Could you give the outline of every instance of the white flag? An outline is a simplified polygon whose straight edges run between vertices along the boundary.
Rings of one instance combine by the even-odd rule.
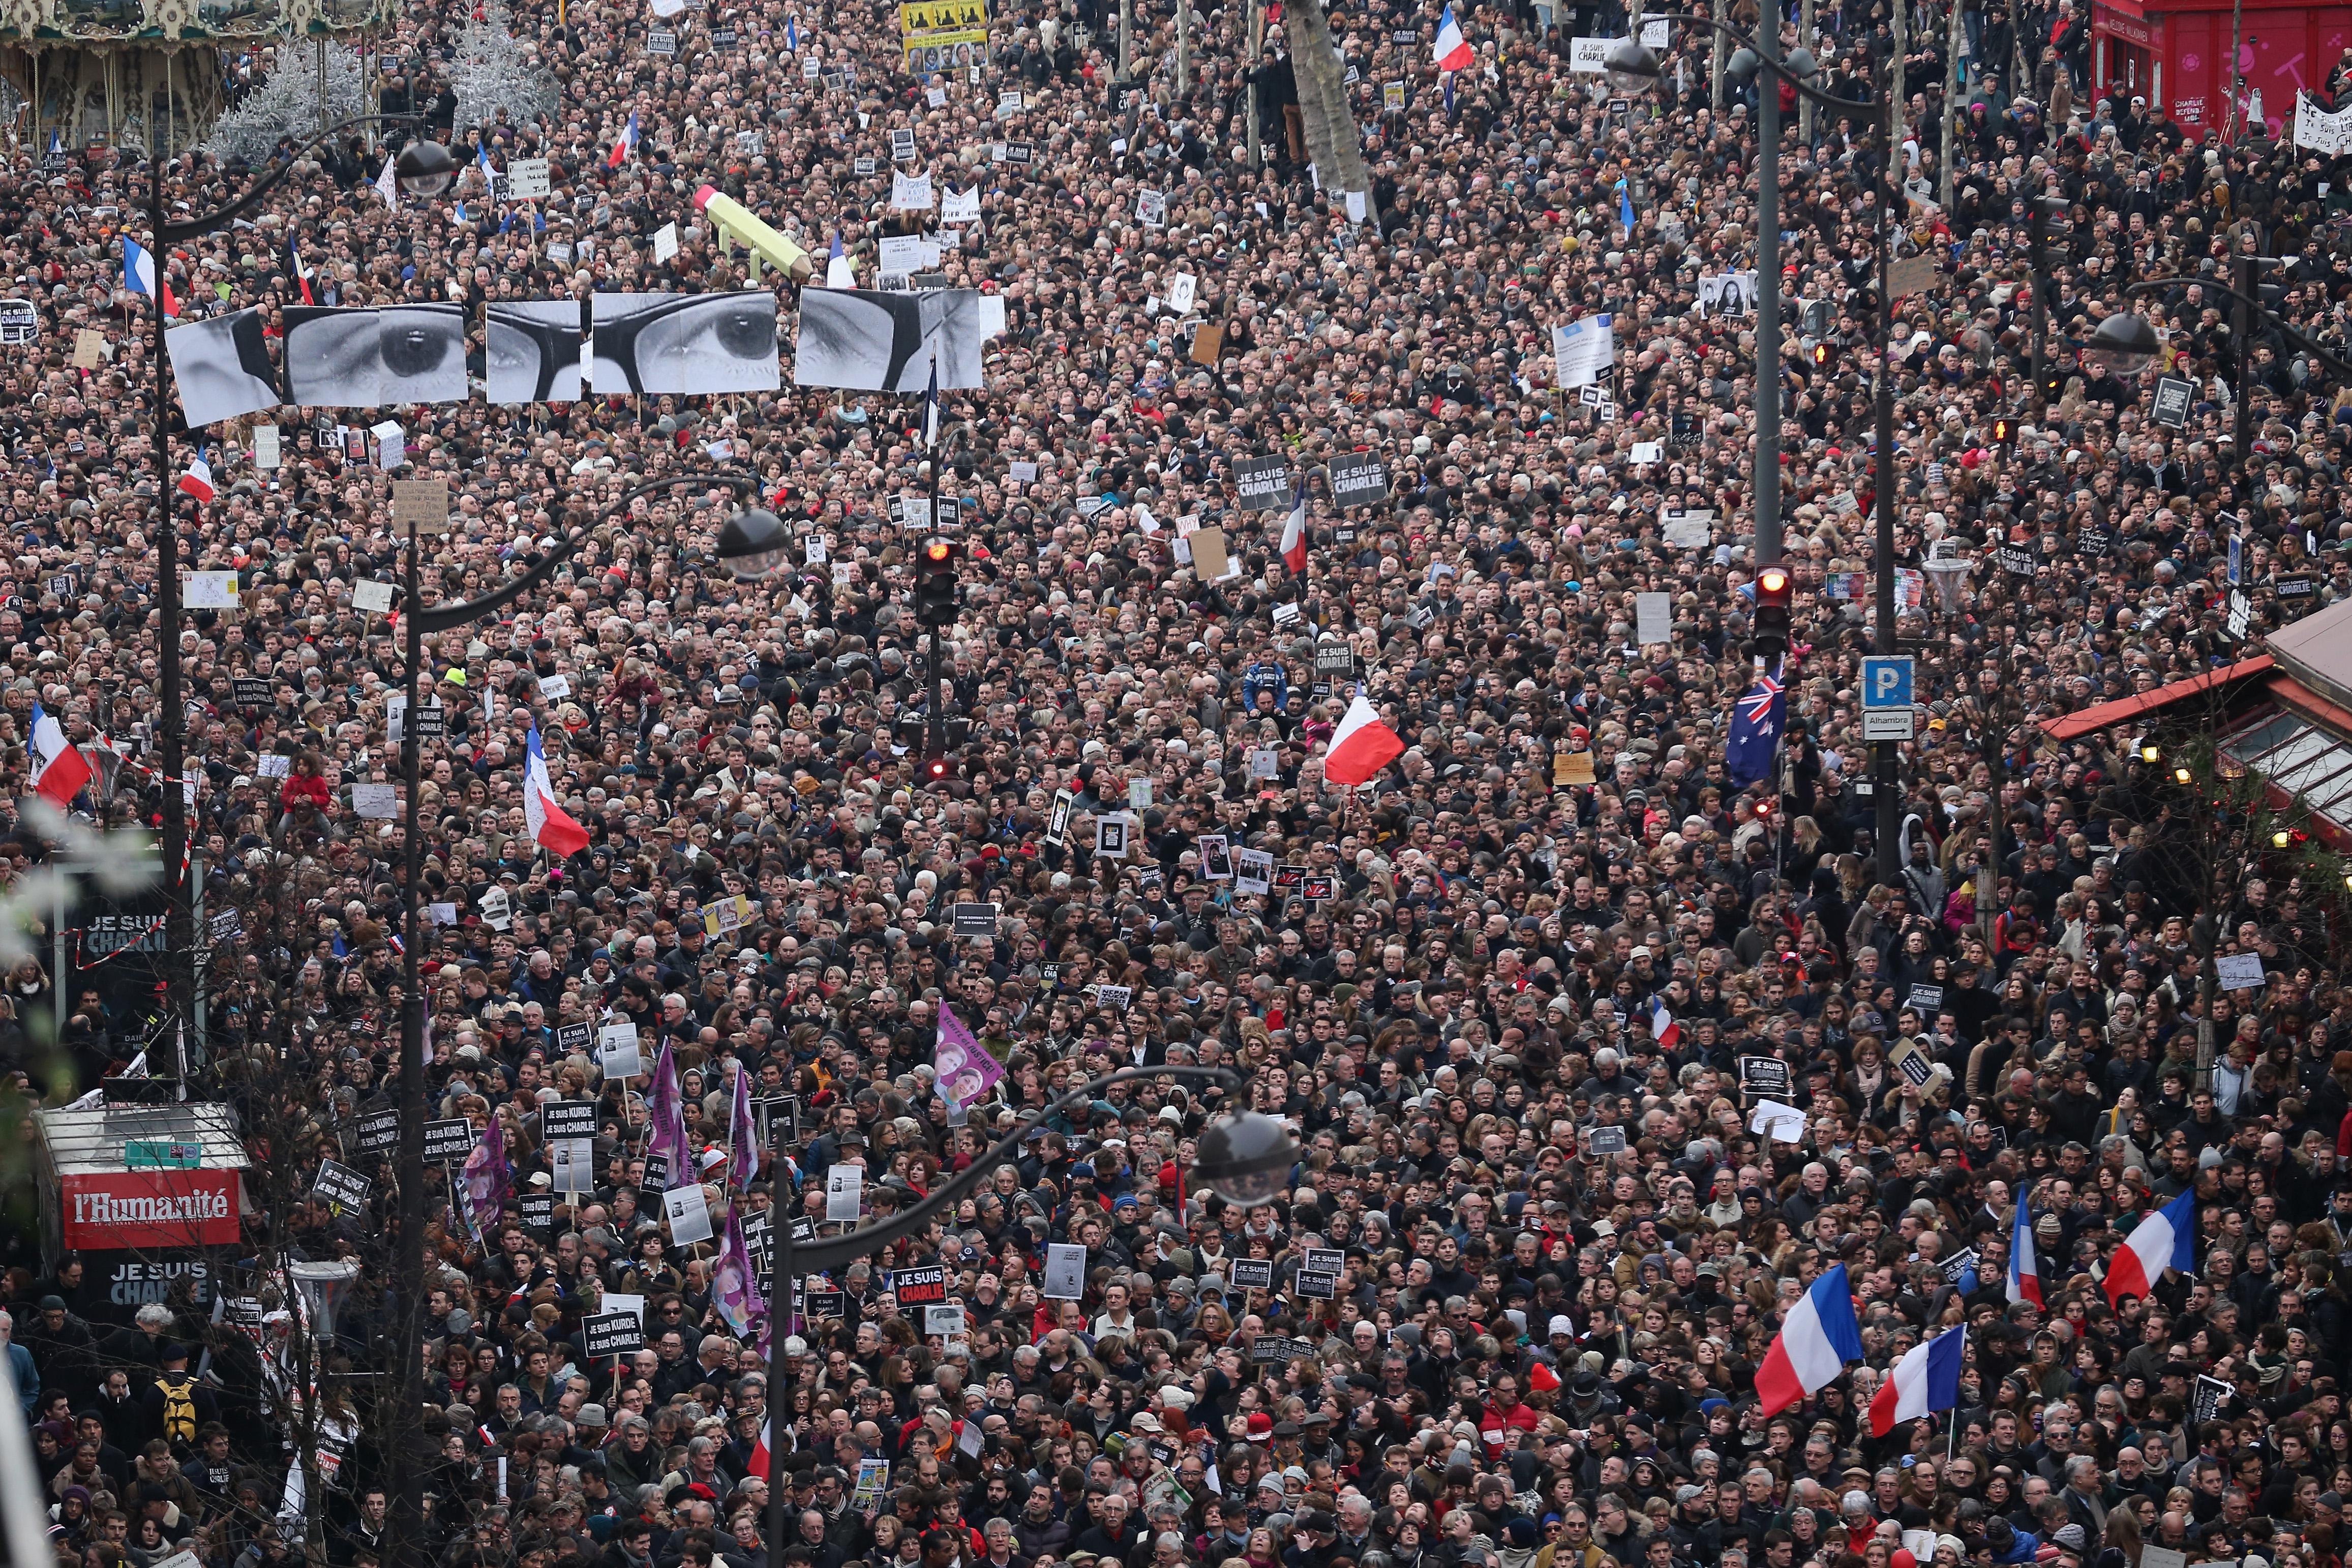
[[[913,211],[929,211],[936,203],[929,174],[912,175],[893,170],[893,189],[890,205],[892,210]]]
[[[395,174],[394,160],[389,155],[374,187],[388,206],[396,210],[399,205],[398,195],[398,185]]]

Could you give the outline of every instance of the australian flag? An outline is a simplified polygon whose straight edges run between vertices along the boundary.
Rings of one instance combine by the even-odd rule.
[[[1785,725],[1785,692],[1780,671],[1759,672],[1755,685],[1737,702],[1726,751],[1726,767],[1735,787],[1746,787],[1769,777]]]

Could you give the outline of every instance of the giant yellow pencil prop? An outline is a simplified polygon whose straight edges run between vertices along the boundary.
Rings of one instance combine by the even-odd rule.
[[[742,245],[751,255],[751,276],[755,281],[761,258],[798,283],[805,280],[813,271],[813,259],[804,249],[751,213],[742,204],[707,184],[696,191],[694,205],[710,219],[719,235],[722,249],[730,243]]]

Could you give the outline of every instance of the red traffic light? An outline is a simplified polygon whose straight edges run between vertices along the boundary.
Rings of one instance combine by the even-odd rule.
[[[949,561],[954,553],[953,542],[942,538],[933,538],[928,542],[925,547],[925,556],[932,563],[943,563]]]
[[[1782,567],[1774,565],[1766,567],[1759,573],[1757,582],[1759,598],[1771,599],[1785,598],[1790,591],[1790,580],[1789,573]]]

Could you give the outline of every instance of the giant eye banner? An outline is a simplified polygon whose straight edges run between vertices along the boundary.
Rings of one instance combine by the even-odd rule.
[[[753,289],[715,294],[599,293],[593,296],[593,389],[597,395],[700,395],[778,390],[781,386],[775,295],[767,290]]]
[[[322,408],[374,408],[408,404],[458,403],[468,398],[464,316],[457,304],[419,304],[374,309],[292,308],[286,310],[284,353],[288,401],[299,405]]]
[[[980,388],[985,340],[977,289],[949,289],[896,292],[811,289],[801,291],[794,377],[798,385],[919,395],[928,389],[935,364],[941,391]]]
[[[577,299],[503,302],[487,308],[485,368],[486,392],[489,403],[507,405],[578,401],[582,395],[581,366],[583,312]]]
[[[165,334],[165,344],[188,427],[194,429],[279,405],[276,367],[270,360],[258,311],[248,310],[171,328]]]

